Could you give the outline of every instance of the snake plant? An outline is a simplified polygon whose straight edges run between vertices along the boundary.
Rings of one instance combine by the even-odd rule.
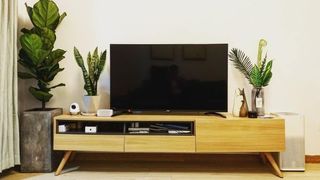
[[[56,36],[55,32],[58,26],[66,16],[66,13],[60,14],[57,5],[51,0],[40,0],[31,7],[25,4],[28,14],[33,26],[31,29],[22,28],[21,32],[23,33],[20,37],[21,48],[19,52],[19,64],[24,67],[24,71],[18,73],[20,79],[33,79],[37,80],[37,87],[30,86],[29,91],[36,99],[42,102],[42,110],[44,110],[46,104],[53,96],[50,92],[52,89],[60,86],[66,86],[62,83],[56,85],[50,86],[50,82],[54,79],[56,75],[64,69],[59,67],[59,62],[64,59],[65,50],[59,49],[54,49],[54,45],[56,40]]]
[[[257,64],[252,64],[249,57],[245,55],[245,53],[244,52],[240,50],[235,48],[231,49],[230,53],[229,54],[230,61],[232,61],[234,65],[239,71],[243,73],[246,78],[249,82],[251,84],[256,88],[261,88],[267,86],[271,80],[272,74],[271,69],[272,71],[272,66],[273,60],[267,60],[267,53],[266,53],[264,58],[262,59],[263,48],[267,46],[267,41],[263,39],[262,38],[259,42],[258,51]]]
[[[97,94],[97,89],[98,81],[105,64],[106,60],[106,50],[99,54],[98,52],[98,48],[95,49],[92,55],[89,51],[87,58],[87,63],[88,71],[85,66],[84,61],[80,53],[76,47],[74,47],[74,56],[76,61],[80,68],[81,68],[84,80],[84,88],[86,91],[88,96],[96,96]]]

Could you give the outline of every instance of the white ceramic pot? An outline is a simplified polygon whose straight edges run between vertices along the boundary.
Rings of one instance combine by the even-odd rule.
[[[84,107],[83,112],[88,113],[96,113],[99,108],[100,104],[100,96],[85,96],[83,97]]]

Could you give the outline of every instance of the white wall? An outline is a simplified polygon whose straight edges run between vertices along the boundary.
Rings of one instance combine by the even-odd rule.
[[[56,47],[67,50],[66,57],[62,64],[66,69],[56,77],[53,84],[62,82],[68,85],[63,88],[58,88],[53,92],[55,95],[48,105],[52,107],[63,107],[66,113],[70,102],[80,102],[84,93],[82,75],[74,60],[72,52],[73,46],[77,46],[84,54],[98,46],[102,48],[109,48],[109,43],[229,43],[230,48],[235,47],[242,49],[255,61],[258,41],[262,37],[268,40],[268,56],[274,58],[273,76],[271,83],[266,89],[266,109],[271,112],[286,111],[300,112],[305,115],[306,123],[306,153],[310,155],[315,154],[320,154],[320,122],[318,116],[320,97],[320,84],[319,79],[320,55],[319,51],[320,33],[320,0],[271,0],[267,1],[247,0],[163,0],[159,1],[141,0],[55,0],[62,11],[66,11],[68,15],[58,30]],[[241,74],[230,64],[229,69],[229,112],[232,108],[234,90],[239,87],[246,87],[248,96],[251,88]],[[20,110],[41,105],[31,98],[27,91],[29,81],[20,81]],[[100,94],[104,96],[105,106],[108,107],[109,77],[109,67],[106,67],[100,81]],[[28,18],[24,6],[25,0],[19,0],[19,23],[20,27],[28,26]],[[34,0],[30,0],[27,4],[33,4]]]

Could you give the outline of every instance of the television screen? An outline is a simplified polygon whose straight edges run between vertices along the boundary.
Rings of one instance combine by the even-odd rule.
[[[228,44],[110,44],[110,89],[110,105],[112,109],[119,110],[144,111],[212,111],[226,112],[227,110],[228,48]]]

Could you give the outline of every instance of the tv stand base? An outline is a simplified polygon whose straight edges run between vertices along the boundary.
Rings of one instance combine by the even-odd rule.
[[[189,115],[126,115],[124,114],[113,117],[75,116],[66,115],[56,116],[54,119],[54,139],[54,150],[63,151],[65,153],[55,174],[59,175],[67,162],[71,160],[75,152],[100,152],[123,153],[182,153],[203,154],[232,153],[259,153],[263,161],[269,163],[277,176],[284,177],[271,153],[276,152],[281,152],[285,150],[285,124],[284,119],[277,117],[266,119],[254,118],[254,119],[235,117],[228,115],[225,119],[219,116]],[[167,125],[171,128],[187,128],[188,133],[175,134],[167,132],[159,132],[158,126],[163,127],[157,124]],[[149,133],[137,134],[132,133],[128,130],[134,124],[138,124],[139,128],[147,129],[154,128]],[[94,134],[85,133],[84,127],[89,125],[98,127],[98,132]],[[59,125],[70,126],[69,131],[63,132],[59,132]]]
[[[260,155],[262,159],[263,162],[265,163],[269,162],[271,166],[274,171],[275,175],[276,175],[281,178],[283,178],[283,174],[280,169],[276,162],[271,154],[272,153],[266,152],[261,152]],[[68,160],[72,160],[72,156],[77,152],[73,151],[65,151],[64,156],[61,161],[55,173],[55,177],[56,176],[60,175],[65,165],[68,161]]]

